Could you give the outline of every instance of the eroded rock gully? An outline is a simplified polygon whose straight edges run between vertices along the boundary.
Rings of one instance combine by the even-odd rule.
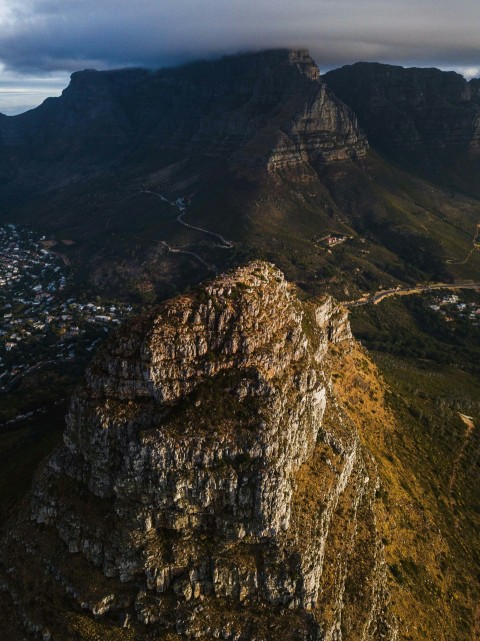
[[[334,397],[329,376],[330,350],[349,350],[352,339],[346,314],[328,297],[315,303],[302,301],[276,268],[266,263],[256,262],[207,284],[190,295],[178,297],[121,328],[96,356],[71,404],[63,442],[38,471],[30,496],[3,544],[0,580],[12,638],[75,639],[214,639],[259,641],[279,638],[334,641],[393,639],[395,634],[389,615],[382,547],[377,534],[373,507],[378,483],[373,460],[359,443],[358,435]]]

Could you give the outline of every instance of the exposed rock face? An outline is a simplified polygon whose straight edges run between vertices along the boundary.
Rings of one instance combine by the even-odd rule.
[[[476,156],[480,155],[480,96],[478,80],[467,81],[456,72],[446,72],[435,69],[409,68],[373,63],[357,63],[327,73],[325,79],[336,95],[354,110],[372,145],[384,151],[422,152],[429,157],[435,152],[446,150],[469,152]]]
[[[192,295],[179,297],[122,328],[95,358],[71,404],[63,444],[37,474],[29,505],[10,531],[4,548],[1,584],[24,627],[50,639],[93,638],[105,624],[123,639],[201,639],[273,640],[282,635],[285,639],[366,640],[395,638],[388,620],[383,553],[376,531],[373,506],[377,482],[373,461],[360,445],[356,431],[333,397],[329,376],[329,350],[348,350],[352,340],[346,314],[327,297],[316,304],[300,302],[279,271],[266,263],[257,262],[202,287]],[[39,578],[46,585],[33,603],[29,595]]]
[[[335,97],[320,78],[318,69],[306,50],[274,50],[259,53],[228,57],[214,62],[205,62],[154,72],[140,69],[103,72],[89,70],[73,74],[70,85],[60,98],[49,99],[36,109],[21,115],[0,118],[0,138],[16,179],[23,181],[48,180],[49,170],[55,170],[55,180],[78,180],[101,168],[123,166],[140,162],[160,166],[166,163],[196,154],[208,158],[226,158],[230,164],[274,169],[297,166],[299,162],[329,162],[364,156],[367,144],[364,134],[359,130],[353,113]]]
[[[278,128],[277,139],[268,159],[268,169],[273,170],[286,169],[311,163],[315,166],[319,164],[336,162],[351,159],[358,159],[365,156],[367,144],[364,134],[359,130],[355,117],[350,110],[337,100],[331,91],[322,81],[310,92],[310,96],[299,109],[292,119]]]

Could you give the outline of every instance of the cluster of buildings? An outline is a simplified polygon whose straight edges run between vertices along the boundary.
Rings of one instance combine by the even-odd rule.
[[[437,312],[448,322],[453,322],[459,318],[470,320],[474,325],[480,325],[480,302],[470,301],[465,301],[461,300],[460,296],[456,294],[446,294],[441,296],[436,296],[429,305],[431,309]]]
[[[347,240],[347,236],[336,236],[330,235],[332,236],[327,237],[326,241],[325,241],[327,246],[330,247],[340,244],[346,241]]]
[[[88,354],[105,334],[122,320],[133,309],[125,304],[83,301],[72,295],[68,269],[58,256],[42,247],[40,238],[33,231],[26,228],[11,224],[0,226],[0,391],[7,389],[14,379],[43,364],[69,359]]]
[[[329,235],[318,238],[313,239],[317,244],[324,248],[328,249],[335,246],[346,242],[349,238],[348,236],[332,233],[329,234]]]

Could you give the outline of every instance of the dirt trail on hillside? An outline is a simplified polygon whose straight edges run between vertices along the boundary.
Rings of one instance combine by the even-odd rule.
[[[465,451],[471,440],[475,429],[475,425],[472,417],[470,417],[461,413],[458,413],[466,428],[462,444],[457,452],[453,462],[452,470],[449,482],[449,493],[451,509],[454,516],[456,527],[458,527],[458,518],[456,512],[456,501],[454,497],[454,490],[458,474],[460,463],[464,456]]]

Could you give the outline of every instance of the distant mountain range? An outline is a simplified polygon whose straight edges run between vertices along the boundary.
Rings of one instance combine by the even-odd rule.
[[[7,186],[13,181],[38,190],[55,186],[60,179],[70,182],[108,168],[124,168],[141,163],[150,169],[158,169],[175,160],[184,160],[194,156],[209,159],[228,159],[228,166],[235,168],[242,166],[273,170],[293,167],[306,162],[329,162],[364,156],[367,148],[365,137],[360,131],[350,110],[338,101],[319,77],[319,72],[307,51],[280,50],[225,58],[217,62],[194,63],[183,67],[152,72],[140,69],[99,72],[90,70],[74,73],[70,84],[61,97],[48,99],[38,108],[18,116],[2,119],[1,128],[4,168],[3,183]]]
[[[135,69],[101,72],[91,70],[75,73],[61,97],[47,99],[40,107],[15,117],[0,116],[0,212],[4,220],[26,222],[55,237],[74,241],[66,252],[90,287],[113,289],[140,298],[162,297],[217,271],[255,256],[271,259],[285,269],[289,277],[311,288],[318,280],[340,296],[386,284],[432,278],[468,277],[478,263],[476,257],[465,267],[457,267],[469,251],[478,218],[480,163],[480,81],[433,69],[406,69],[387,65],[360,63],[330,72],[323,78],[306,50],[273,50],[157,71]],[[339,251],[326,252],[323,239],[333,234],[350,239]],[[219,246],[206,229],[233,241],[233,251]],[[182,197],[188,206],[179,225],[179,212],[171,203]]]

